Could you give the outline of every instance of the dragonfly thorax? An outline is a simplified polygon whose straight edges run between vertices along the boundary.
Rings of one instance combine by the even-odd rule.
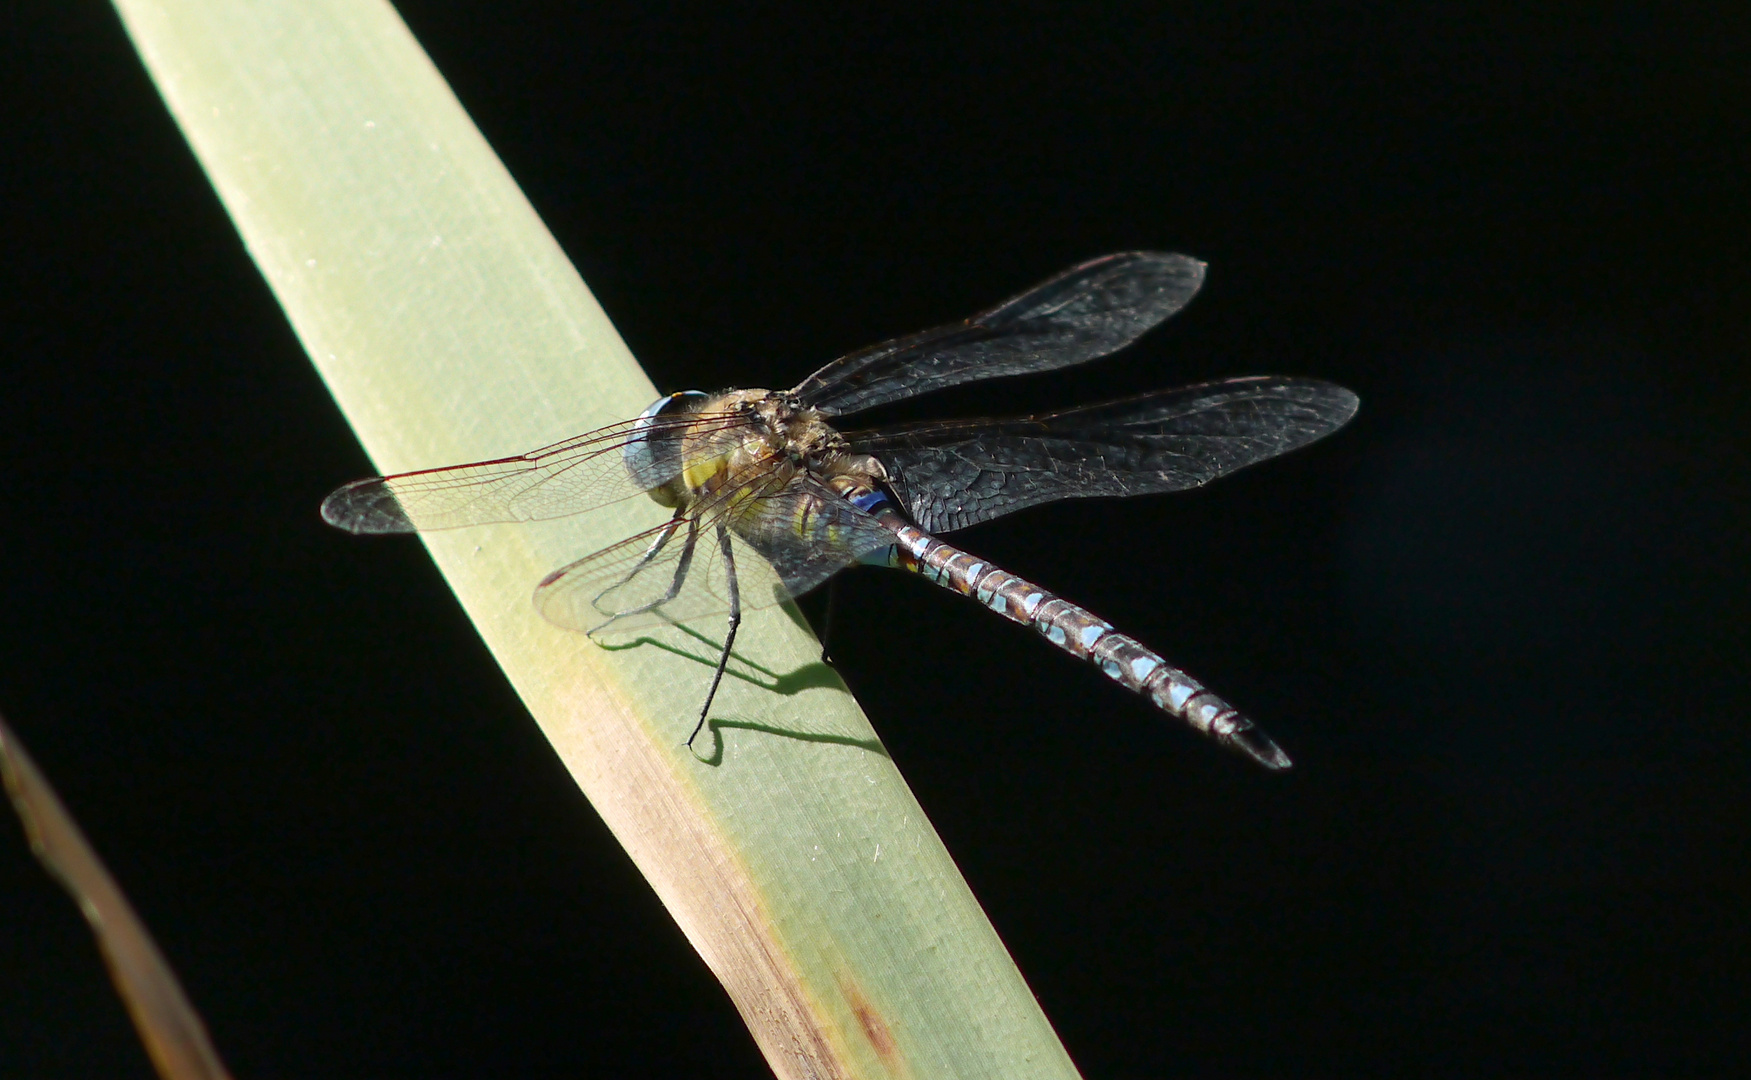
[[[851,475],[879,485],[887,474],[870,455],[851,453],[845,438],[828,423],[824,412],[804,406],[789,392],[745,388],[711,396],[692,391],[659,400],[639,419],[650,427],[647,435],[627,457],[628,468],[654,500],[665,506],[683,508],[759,477],[759,488],[783,487],[804,471],[825,479]]]

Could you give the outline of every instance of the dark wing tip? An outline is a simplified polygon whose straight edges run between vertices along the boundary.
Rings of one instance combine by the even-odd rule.
[[[1130,325],[1122,343],[1114,343],[1119,348],[1183,309],[1201,291],[1208,264],[1192,257],[1174,252],[1135,251],[1115,254],[1091,261],[1064,276],[1094,284],[1081,306],[1088,306],[1088,315],[1115,317]]]
[[[344,485],[325,498],[321,506],[321,515],[327,524],[351,533],[361,535],[406,533],[415,531],[415,527],[404,511],[384,478],[369,478]]]
[[[1360,398],[1356,393],[1344,387],[1321,380],[1310,380],[1299,381],[1309,394],[1304,403],[1316,410],[1319,415],[1319,437],[1337,430],[1347,424],[1359,410]]]
[[[1337,426],[1342,426],[1355,416],[1360,406],[1360,398],[1356,393],[1344,387],[1327,383],[1324,392],[1329,413]]]
[[[1208,264],[1204,261],[1182,253],[1142,250],[1111,253],[1090,259],[1070,269],[1066,274],[1083,272],[1102,266],[1119,266],[1135,268],[1151,268],[1162,274],[1182,277],[1203,278]]]
[[[1084,261],[969,319],[968,324],[997,328],[1045,320],[1066,325],[1106,325],[1106,352],[1121,348],[1185,306],[1203,286],[1207,263],[1189,256],[1171,252],[1131,251],[1110,254]]]
[[[1157,288],[1169,287],[1184,292],[1188,298],[1199,290],[1207,274],[1208,262],[1181,253],[1153,251],[1133,251],[1118,253],[1093,260],[1086,267],[1115,262],[1137,277],[1148,280]]]
[[[1165,272],[1171,272],[1173,275],[1201,280],[1206,274],[1208,262],[1182,253],[1150,251],[1126,252],[1126,257],[1157,265]]]

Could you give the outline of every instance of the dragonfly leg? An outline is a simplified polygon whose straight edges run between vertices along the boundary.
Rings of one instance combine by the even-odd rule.
[[[597,604],[607,593],[627,584],[659,555],[676,533],[683,519],[683,513],[678,511],[652,541],[639,561],[615,583],[603,589],[592,601],[592,605]]]
[[[665,594],[655,601],[629,609],[610,613],[610,618],[589,632],[593,634],[605,629],[617,619],[647,612],[666,604],[677,596],[689,570],[697,540],[697,521],[687,518],[688,534],[682,554],[677,562],[677,567]],[[599,611],[602,597],[627,583],[652,561],[675,534],[684,518],[678,513],[658,535],[639,562],[619,581],[597,594],[592,603]]]
[[[726,575],[728,599],[730,607],[724,641],[716,668],[696,725],[689,737],[686,744],[690,749],[694,740],[705,725],[710,708],[723,678],[742,616],[739,595],[739,590],[729,534],[726,526],[720,522],[717,527],[720,547]]]

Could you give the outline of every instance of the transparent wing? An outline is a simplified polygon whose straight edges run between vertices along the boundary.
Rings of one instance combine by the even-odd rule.
[[[565,628],[585,632],[601,640],[613,640],[672,623],[686,623],[726,614],[730,609],[726,576],[715,530],[699,531],[698,521],[682,519],[619,542],[554,571],[537,586],[533,597],[536,608],[546,620]],[[737,565],[738,581],[757,582],[762,569]]]
[[[800,474],[784,487],[762,493],[730,521],[731,530],[773,569],[785,594],[772,600],[803,594],[826,580],[831,574],[871,552],[894,544],[894,535],[886,527],[809,474]],[[744,603],[750,594],[744,589]]]
[[[1106,256],[1079,265],[965,321],[890,340],[838,358],[810,375],[792,391],[805,403],[831,414],[842,414],[975,380],[1051,370],[1086,362],[1122,348],[1183,307],[1201,287],[1206,264],[1185,255],[1133,251]]]
[[[776,472],[766,470],[733,491],[721,491],[683,517],[592,554],[553,573],[536,588],[534,601],[543,616],[558,625],[587,632],[600,640],[610,640],[671,623],[682,623],[724,615],[731,609],[730,569],[722,554],[719,524],[730,539],[737,593],[743,610],[765,608],[810,590],[864,554],[893,543],[893,535],[874,519],[805,473],[781,480]]]
[[[1169,492],[1199,486],[1225,474],[1311,443],[1344,425],[1356,411],[1359,399],[1346,389],[1319,380],[1279,377],[1254,377],[1208,383],[1054,413],[1008,419],[911,424],[846,434],[854,450],[873,454],[888,468],[891,489],[924,531],[950,531],[1034,505],[1066,498]]]
[[[632,462],[624,451],[631,444],[731,432],[750,420],[745,412],[707,411],[621,422],[515,457],[359,480],[339,488],[325,499],[320,510],[327,523],[358,535],[439,530],[480,524],[550,519],[588,511],[665,484],[677,475],[679,454],[637,454]]]

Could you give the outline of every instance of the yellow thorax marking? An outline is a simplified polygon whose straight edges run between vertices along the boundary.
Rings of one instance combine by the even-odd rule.
[[[728,470],[729,464],[726,454],[711,454],[697,456],[685,466],[682,476],[683,482],[690,491],[705,493],[715,490]]]

